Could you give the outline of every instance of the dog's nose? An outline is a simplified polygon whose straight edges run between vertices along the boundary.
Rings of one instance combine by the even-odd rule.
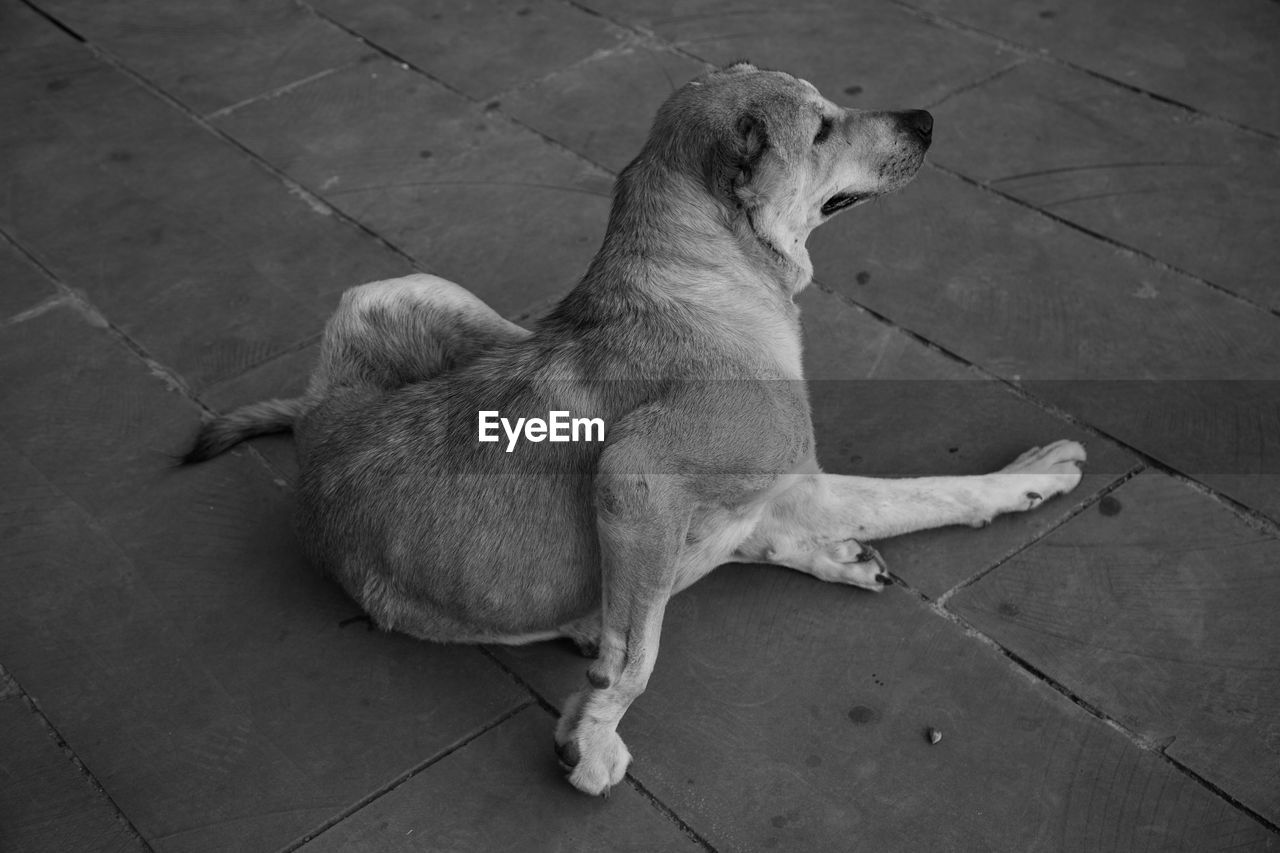
[[[900,114],[902,123],[920,138],[922,142],[928,144],[931,140],[933,125],[933,117],[929,112],[922,110],[909,110]]]

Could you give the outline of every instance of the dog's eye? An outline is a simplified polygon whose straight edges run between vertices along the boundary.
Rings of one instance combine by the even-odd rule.
[[[833,122],[831,118],[824,116],[821,120],[820,126],[817,133],[814,138],[813,142],[814,146],[820,144],[826,140],[830,134],[833,128]]]

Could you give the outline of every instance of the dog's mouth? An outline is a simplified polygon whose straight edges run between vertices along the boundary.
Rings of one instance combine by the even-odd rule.
[[[866,195],[855,193],[839,193],[826,201],[821,207],[821,213],[825,216],[830,216],[837,212],[853,205],[867,197]]]

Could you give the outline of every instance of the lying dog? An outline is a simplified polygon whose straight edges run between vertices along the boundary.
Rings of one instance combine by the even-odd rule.
[[[582,689],[566,701],[554,738],[572,784],[586,793],[602,794],[622,779],[631,758],[616,730],[623,713],[646,687],[657,653],[668,598],[725,562],[774,562],[828,580],[879,591],[888,580],[878,555],[863,542],[942,525],[986,525],[996,514],[1026,510],[1077,485],[1085,452],[1066,440],[1028,452],[992,475],[887,480],[825,474],[818,469],[801,362],[801,336],[794,296],[812,280],[806,236],[837,212],[902,187],[913,178],[931,141],[932,118],[926,111],[870,112],[839,108],[804,80],[740,62],[687,83],[661,106],[645,147],[619,177],[604,243],[580,283],[531,333],[506,321],[466,291],[435,276],[415,275],[348,290],[325,332],[318,367],[303,398],[250,405],[205,425],[187,461],[206,459],[255,434],[293,428],[299,452],[298,517],[304,547],[382,627],[437,641],[516,644],[568,635],[596,654]],[[529,419],[559,411],[604,424],[602,440],[556,441]],[[494,436],[499,415],[508,422],[502,441],[480,440],[486,416]]]

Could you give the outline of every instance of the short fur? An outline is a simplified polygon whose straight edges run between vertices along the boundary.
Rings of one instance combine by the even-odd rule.
[[[1070,441],[1034,449],[991,476],[883,480],[823,474],[817,467],[802,366],[796,293],[812,279],[805,241],[810,231],[840,209],[907,184],[918,170],[931,138],[932,118],[921,111],[894,113],[840,109],[802,79],[738,63],[685,84],[662,105],[643,151],[619,176],[605,240],[579,286],[530,332],[506,322],[463,288],[423,274],[349,290],[325,332],[319,366],[304,398],[245,408],[207,424],[190,459],[206,458],[242,438],[294,422],[299,450],[298,516],[303,546],[381,626],[436,641],[518,643],[566,635],[598,653],[582,689],[566,701],[555,739],[573,785],[597,795],[620,781],[631,757],[615,731],[628,706],[643,691],[655,660],[668,597],[726,561],[772,561],[833,581],[879,590],[889,577],[867,541],[944,524],[985,525],[995,514],[1028,509],[1078,483],[1084,449]],[[494,410],[511,419],[564,410],[608,424],[604,443],[524,443],[513,450],[477,441],[477,411]]]

